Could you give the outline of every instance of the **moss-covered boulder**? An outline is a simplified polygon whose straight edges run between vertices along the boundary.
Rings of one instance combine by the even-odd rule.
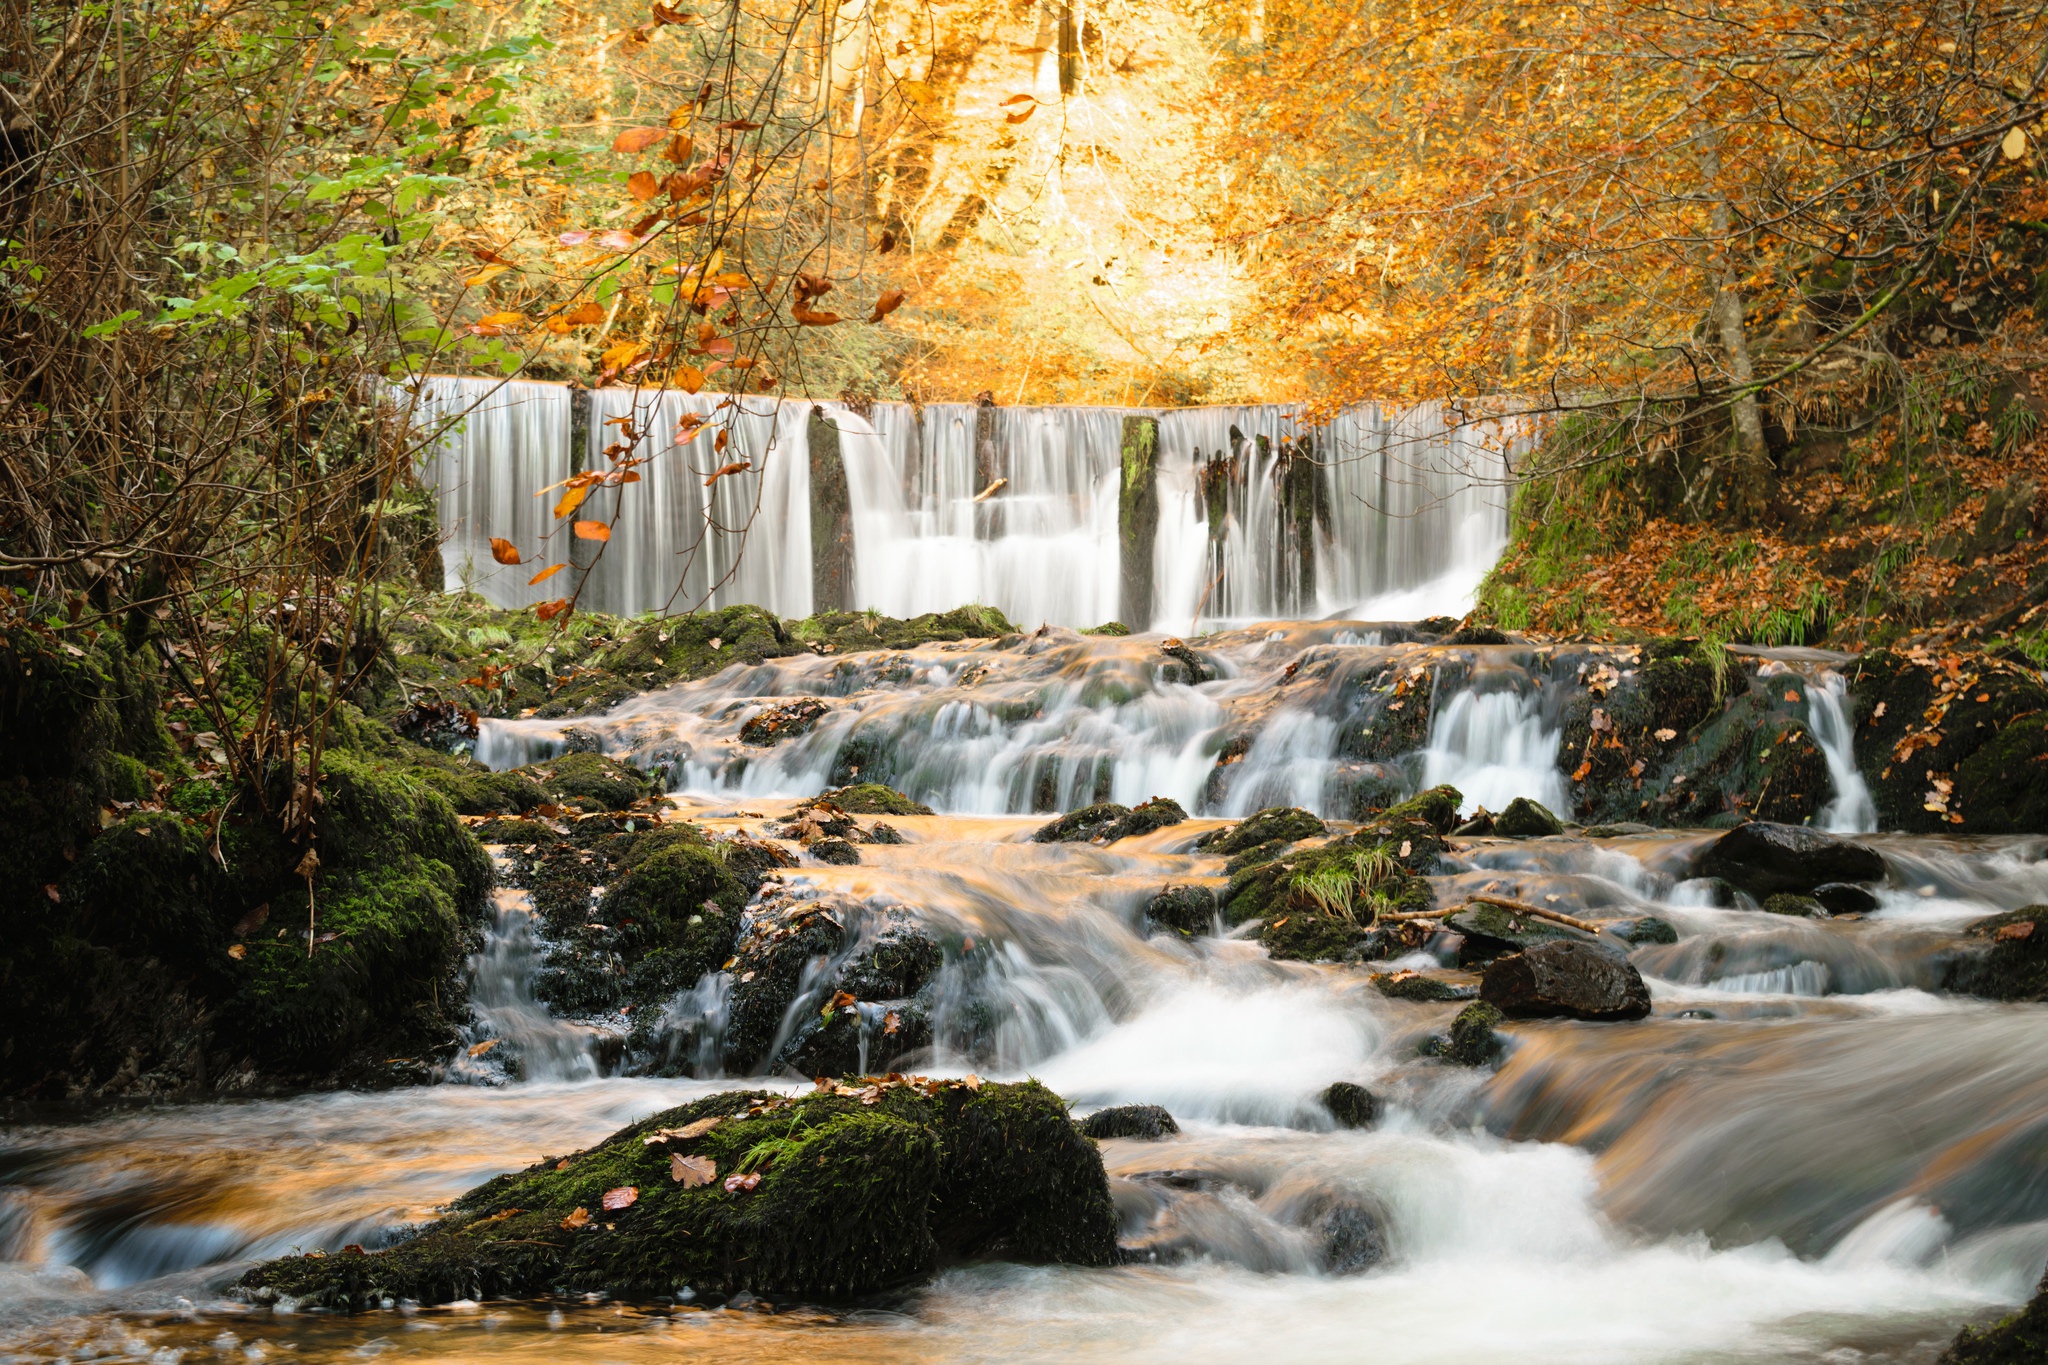
[[[1965,947],[1949,962],[1944,979],[1945,990],[2001,1001],[2048,1001],[2048,905],[2033,905],[1972,922],[1965,930]]]
[[[795,701],[768,708],[748,719],[741,727],[740,738],[743,743],[765,747],[808,733],[828,712],[827,704],[815,698],[802,698]]]
[[[831,1083],[791,1099],[753,1091],[715,1095],[633,1124],[592,1149],[491,1180],[456,1201],[446,1218],[399,1246],[375,1253],[295,1256],[260,1265],[241,1278],[239,1292],[259,1300],[360,1310],[395,1296],[436,1303],[458,1298],[600,1291],[618,1295],[770,1293],[831,1300],[916,1283],[946,1264],[983,1256],[1092,1266],[1116,1261],[1115,1218],[1100,1158],[1055,1095],[1034,1083],[999,1085],[970,1081]]]
[[[1144,913],[1148,933],[1172,933],[1186,939],[1213,933],[1217,922],[1218,903],[1215,891],[1207,886],[1166,886],[1147,901]]]
[[[1380,1111],[1379,1100],[1366,1088],[1350,1082],[1336,1082],[1325,1088],[1317,1098],[1340,1128],[1367,1128],[1377,1121]]]
[[[1493,819],[1493,833],[1501,837],[1518,839],[1554,836],[1563,833],[1563,824],[1549,809],[1531,798],[1517,797]]]
[[[1328,833],[1327,826],[1313,814],[1296,807],[1270,807],[1261,810],[1234,825],[1202,836],[1196,846],[1207,852],[1229,858],[1254,850],[1265,849],[1276,851],[1287,844],[1320,837]]]
[[[847,911],[831,901],[765,898],[748,917],[747,928],[736,949],[724,1045],[724,1065],[728,1074],[751,1075],[765,1066],[787,1015],[807,977],[817,978],[812,965],[828,963],[847,947]]]
[[[1466,967],[1481,965],[1506,954],[1522,951],[1540,944],[1561,941],[1588,941],[1591,936],[1551,920],[1520,914],[1499,906],[1473,902],[1445,919],[1443,925],[1464,937],[1459,952],[1459,965]]]
[[[1486,1001],[1476,1001],[1463,1008],[1453,1020],[1448,1033],[1436,1049],[1437,1055],[1454,1064],[1473,1067],[1489,1065],[1500,1057],[1505,1050],[1505,1044],[1496,1030],[1506,1019],[1499,1009]]]
[[[1146,1104],[1129,1104],[1099,1109],[1077,1125],[1084,1136],[1099,1141],[1117,1139],[1147,1141],[1159,1140],[1180,1133],[1181,1129],[1168,1110],[1161,1106]]]
[[[815,809],[828,806],[849,814],[910,816],[933,814],[932,809],[881,783],[867,782],[829,789],[819,796],[799,803],[799,809]]]
[[[1171,798],[1155,797],[1135,807],[1126,807],[1113,802],[1102,802],[1064,815],[1037,830],[1031,837],[1034,842],[1086,842],[1107,843],[1152,832],[1157,829],[1184,822],[1188,818],[1184,809]]]

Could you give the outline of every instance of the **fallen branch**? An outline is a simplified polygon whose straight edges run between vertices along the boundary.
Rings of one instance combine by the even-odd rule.
[[[1439,909],[1415,912],[1389,912],[1377,914],[1375,923],[1395,923],[1428,920],[1440,920],[1465,908],[1463,904]]]
[[[1604,926],[1536,905],[1504,897],[1481,894],[1469,896],[1469,903],[1486,905],[1555,922],[1589,934],[1598,935]]]

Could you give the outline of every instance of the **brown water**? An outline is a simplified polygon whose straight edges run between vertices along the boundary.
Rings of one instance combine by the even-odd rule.
[[[1125,1101],[1166,1104],[1185,1130],[1166,1142],[1104,1144],[1127,1244],[1155,1261],[1102,1271],[989,1264],[954,1270],[920,1291],[857,1305],[642,1303],[399,1305],[353,1318],[252,1309],[220,1294],[245,1261],[301,1248],[384,1243],[488,1175],[591,1144],[630,1120],[733,1082],[597,1075],[586,1022],[523,1013],[497,1033],[555,1079],[22,1119],[0,1131],[0,1360],[689,1359],[1238,1361],[1256,1355],[1298,1360],[1649,1362],[1932,1360],[1957,1327],[2022,1299],[2048,1259],[2048,1007],[1984,1005],[1934,994],[1942,956],[1971,917],[2047,897],[2040,841],[1877,839],[1893,870],[1876,915],[1819,924],[1709,906],[1682,873],[1709,834],[1469,843],[1441,891],[1489,887],[1600,918],[1653,911],[1679,928],[1680,943],[1635,950],[1657,1010],[1638,1025],[1519,1025],[1510,1058],[1493,1076],[1419,1060],[1414,1046],[1457,1008],[1387,1001],[1359,970],[1271,962],[1253,940],[1145,938],[1142,902],[1164,882],[1220,877],[1220,864],[1189,849],[1205,819],[1106,848],[1026,843],[1036,817],[986,813],[891,819],[910,842],[862,847],[862,866],[794,869],[788,887],[909,910],[946,949],[934,1015],[973,1006],[997,1022],[968,1049],[944,1042],[924,1070],[1040,1077],[1081,1109]],[[780,795],[744,792],[745,773],[682,802],[712,829],[761,831],[828,763],[775,769]],[[511,901],[476,969],[479,998],[526,1011],[520,908]],[[1145,730],[1119,711],[1140,699],[1071,705],[1067,744],[1096,722],[1173,768],[1172,724]],[[1319,1230],[1333,1207],[1370,1222],[1385,1258],[1360,1274],[1332,1273]],[[1372,1131],[1335,1131],[1312,1097],[1336,1079],[1368,1084],[1389,1108]],[[669,738],[711,725],[717,690],[698,684],[619,723],[649,747],[663,705],[689,713]],[[1274,741],[1259,782],[1309,790],[1328,778],[1330,758]],[[754,697],[729,676],[717,727],[738,725]],[[963,786],[982,757],[949,768],[954,792],[1009,790],[1008,781]],[[709,989],[670,1004],[678,1020],[718,995]],[[1188,688],[1159,714],[1215,703]],[[977,723],[963,711],[946,722],[969,744]]]

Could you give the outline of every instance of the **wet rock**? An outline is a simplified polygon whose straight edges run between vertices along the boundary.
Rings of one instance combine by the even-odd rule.
[[[1466,1006],[1453,1020],[1448,1036],[1437,1049],[1437,1054],[1456,1065],[1481,1066],[1490,1064],[1505,1051],[1505,1045],[1495,1031],[1505,1020],[1501,1010],[1481,999]]]
[[[858,850],[847,840],[827,838],[816,842],[810,848],[810,853],[821,862],[829,865],[844,866],[858,865],[861,861]]]
[[[1758,899],[1782,892],[1804,895],[1829,882],[1882,882],[1886,874],[1882,857],[1867,846],[1811,828],[1750,820],[1729,831],[1708,848],[1698,864],[1697,875],[1722,878]]]
[[[1320,837],[1328,832],[1324,822],[1308,812],[1297,807],[1268,807],[1228,828],[1202,836],[1195,847],[1230,859],[1253,849],[1269,846],[1275,849],[1301,840]]]
[[[724,1048],[725,1069],[729,1074],[749,1075],[765,1062],[786,1013],[814,964],[820,969],[845,946],[845,928],[828,903],[813,901],[784,901],[756,906],[737,946],[731,973],[732,983]]]
[[[765,710],[746,721],[739,732],[742,743],[759,746],[768,746],[809,732],[830,710],[825,703],[815,698],[804,698]]]
[[[1659,917],[1645,915],[1611,922],[1604,927],[1604,932],[1611,934],[1632,946],[1675,944],[1680,939],[1675,927]]]
[[[1170,932],[1188,938],[1214,933],[1218,915],[1218,904],[1215,890],[1205,886],[1168,886],[1152,897],[1146,905],[1145,918],[1150,932]]]
[[[740,881],[706,843],[678,839],[633,860],[631,869],[614,881],[592,913],[608,930],[605,945],[617,963],[610,972],[586,974],[569,971],[570,963],[551,961],[561,973],[542,997],[559,1008],[582,1014],[615,1008],[621,1003],[647,1005],[694,985],[705,973],[715,971],[731,954],[748,893]],[[551,926],[557,934],[578,927],[556,921]]]
[[[1421,1002],[1438,1002],[1474,999],[1477,989],[1469,984],[1453,983],[1422,972],[1404,970],[1391,973],[1376,973],[1371,978],[1372,984],[1383,994],[1390,998]]]
[[[1689,880],[1686,884],[1702,895],[1709,906],[1725,909],[1739,907],[1742,903],[1741,894],[1733,884],[1719,877],[1696,877]]]
[[[1101,1109],[1079,1123],[1079,1129],[1087,1137],[1097,1140],[1119,1139],[1156,1140],[1175,1135],[1182,1131],[1164,1106],[1133,1104]]]
[[[2033,1297],[2021,1310],[1985,1328],[1963,1327],[1936,1365],[2037,1365],[2048,1360],[2048,1276],[2044,1276]]]
[[[1128,808],[1113,802],[1098,803],[1056,818],[1030,836],[1034,842],[1084,842],[1107,843],[1186,821],[1186,812],[1171,798],[1154,797],[1136,807]]]
[[[1584,837],[1597,839],[1622,837],[1656,833],[1655,827],[1640,822],[1624,821],[1615,823],[1593,826],[1582,831]]]
[[[529,778],[555,803],[593,812],[623,810],[644,799],[659,794],[659,784],[647,774],[596,752],[576,751],[511,771],[514,775]]]
[[[914,996],[924,989],[942,965],[943,955],[938,945],[919,929],[906,924],[891,925],[857,948],[839,967],[834,980],[835,988],[866,1002]]]
[[[1464,940],[1459,952],[1459,966],[1471,966],[1485,963],[1505,954],[1556,941],[1588,941],[1588,936],[1579,931],[1552,921],[1523,915],[1493,905],[1473,904],[1443,920],[1444,925],[1462,935]]]
[[[1213,680],[1218,675],[1215,667],[1179,638],[1170,637],[1161,642],[1161,652],[1176,661],[1179,666],[1178,671],[1170,669],[1162,670],[1162,677],[1168,681],[1177,681],[1189,684],[1199,684]]]
[[[1510,637],[1498,628],[1480,625],[1467,625],[1453,632],[1443,642],[1448,645],[1503,645],[1511,643]]]
[[[919,1002],[901,999],[888,1001],[830,1004],[798,1026],[778,1058],[779,1066],[810,1077],[858,1076],[887,1073],[904,1057],[931,1048],[933,1036],[929,1011]]]
[[[1384,1261],[1389,1251],[1382,1220],[1374,1210],[1353,1201],[1339,1199],[1331,1202],[1307,1227],[1317,1245],[1321,1266],[1326,1273],[1339,1276],[1361,1273]]]
[[[1376,1097],[1364,1087],[1348,1082],[1335,1082],[1319,1094],[1318,1099],[1341,1128],[1362,1128],[1370,1126],[1379,1117],[1380,1105]]]
[[[1493,814],[1481,808],[1471,817],[1455,828],[1451,833],[1463,837],[1486,837],[1495,834],[1495,818]]]
[[[876,822],[867,831],[868,841],[875,844],[901,845],[906,842],[900,832],[886,823]]]
[[[798,804],[800,809],[809,809],[824,804],[850,814],[909,816],[933,814],[932,809],[881,783],[867,782],[829,789],[819,796]]]
[[[1481,999],[1511,1017],[1558,1017],[1597,1021],[1621,1021],[1646,1017],[1651,1007],[1649,992],[1638,970],[1619,954],[1601,946],[1578,942],[1539,944],[1520,953],[1498,959],[1487,968],[1480,986]]]
[[[1945,990],[2000,1001],[2048,1001],[2048,905],[2033,905],[1972,922],[1965,928],[1965,948],[1948,964],[1943,985]]]
[[[1559,835],[1563,833],[1563,824],[1556,816],[1540,803],[1525,797],[1516,797],[1494,820],[1493,833],[1501,837],[1521,839]]]
[[[1396,826],[1405,821],[1421,821],[1440,835],[1449,833],[1461,822],[1458,811],[1463,801],[1463,794],[1451,785],[1440,785],[1424,791],[1380,813],[1376,822]]]
[[[473,746],[478,734],[477,715],[452,702],[422,702],[406,707],[391,719],[391,727],[399,735],[425,747],[447,753],[462,752]]]
[[[447,1217],[396,1247],[363,1255],[289,1257],[259,1265],[238,1281],[238,1293],[253,1298],[291,1297],[303,1306],[361,1310],[398,1296],[432,1304],[459,1298],[546,1296],[563,1290],[651,1297],[688,1285],[699,1292],[847,1297],[919,1282],[949,1264],[996,1255],[1014,1261],[1106,1265],[1116,1260],[1114,1211],[1098,1150],[1076,1131],[1060,1099],[1037,1084],[935,1082],[827,1087],[792,1099],[757,1091],[718,1094],[637,1122],[589,1150],[496,1178],[457,1199]]]
[[[1831,915],[1866,914],[1880,909],[1880,900],[1868,888],[1850,883],[1837,882],[1824,884],[1814,888],[1812,895]]]
[[[1762,909],[1768,913],[1790,917],[1809,918],[1829,918],[1825,905],[1815,897],[1785,893],[1778,893],[1766,897],[1762,903]]]

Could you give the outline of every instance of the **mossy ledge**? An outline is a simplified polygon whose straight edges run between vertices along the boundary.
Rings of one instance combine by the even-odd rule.
[[[776,1293],[826,1301],[914,1284],[948,1264],[981,1257],[1094,1266],[1114,1264],[1116,1221],[1100,1156],[1057,1096],[1039,1084],[861,1078],[786,1097],[763,1091],[724,1092],[650,1117],[569,1158],[546,1157],[523,1172],[501,1175],[458,1198],[443,1219],[388,1251],[300,1255],[260,1264],[237,1281],[236,1293],[254,1300],[359,1311],[395,1297],[430,1302],[602,1291],[618,1295]]]

